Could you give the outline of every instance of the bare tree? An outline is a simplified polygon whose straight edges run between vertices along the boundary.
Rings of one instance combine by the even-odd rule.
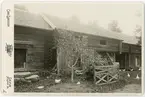
[[[84,60],[87,61],[84,64],[87,65],[95,60],[92,59],[95,58],[91,55],[94,55],[90,53],[94,51],[92,51],[88,49],[87,50],[88,41],[87,36],[79,35],[75,35],[73,32],[64,30],[60,30],[58,31],[57,29],[57,31],[59,34],[59,38],[57,37],[55,38],[57,46],[57,48],[61,48],[64,52],[65,50],[65,55],[66,55],[65,57],[66,63],[69,69],[70,67],[71,71],[71,80],[73,83],[74,79],[74,68],[76,65],[80,57],[86,56],[88,58]],[[89,62],[88,61],[89,59],[91,61]],[[83,65],[83,64],[79,64],[82,65]]]
[[[135,32],[134,30],[135,35],[138,40],[138,45],[141,45],[141,39],[142,27],[140,25],[136,25]]]
[[[118,21],[114,20],[112,22],[108,24],[108,29],[111,31],[121,33],[122,31],[118,25]]]

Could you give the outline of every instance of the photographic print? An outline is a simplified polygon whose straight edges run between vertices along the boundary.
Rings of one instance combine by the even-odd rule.
[[[77,2],[50,2],[15,2],[13,10],[14,16],[14,46],[7,44],[6,51],[9,56],[13,54],[14,89],[14,93],[83,93],[109,93],[130,94],[128,93],[142,94],[143,88],[143,76],[142,72],[143,68],[143,55],[142,51],[143,47],[143,40],[144,36],[143,31],[144,24],[143,23],[144,11],[144,7],[143,3],[139,2],[91,2],[87,1]]]

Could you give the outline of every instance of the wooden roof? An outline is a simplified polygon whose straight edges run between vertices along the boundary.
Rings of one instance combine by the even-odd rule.
[[[138,40],[133,36],[129,36],[122,33],[117,33],[109,31],[103,28],[97,26],[96,28],[95,26],[95,28],[89,25],[81,24],[81,23],[79,24],[66,19],[61,18],[54,16],[49,15],[47,14],[43,15],[37,14],[22,10],[18,9],[15,8],[15,17],[14,21],[15,25],[25,26],[37,28],[43,29],[47,29],[49,30],[53,28],[54,29],[51,25],[52,24],[57,28],[63,29],[70,30],[77,32],[88,34],[99,36],[103,37],[110,38],[118,40],[122,40],[124,43],[133,44],[137,44]],[[46,17],[46,18],[43,18],[45,17]],[[46,19],[47,18],[47,22]],[[48,21],[49,19],[49,23]]]
[[[138,40],[137,41],[136,37],[132,36],[128,36],[128,35],[122,33],[112,32],[101,27],[97,26],[95,28],[89,25],[82,24],[76,23],[75,23],[70,20],[65,19],[56,17],[57,16],[53,16],[46,14],[45,15],[56,27],[57,28],[65,29],[74,31],[84,33],[98,36],[110,38],[118,40],[122,40],[124,43],[133,44],[137,44]]]
[[[14,24],[17,25],[29,27],[38,28],[43,29],[47,29],[48,30],[52,28],[50,26],[39,14],[31,13],[30,12],[18,9],[15,8],[14,12],[15,14],[14,20]]]

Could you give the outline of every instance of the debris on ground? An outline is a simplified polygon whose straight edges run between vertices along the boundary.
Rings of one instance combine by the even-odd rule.
[[[47,93],[51,92],[56,93],[64,93],[68,92],[75,93],[108,93],[127,93],[131,92],[133,93],[135,91],[139,93],[141,90],[141,72],[137,71],[124,71],[123,74],[122,79],[124,79],[117,82],[110,84],[100,86],[94,85],[93,81],[92,80],[90,81],[86,80],[82,81],[82,80],[76,78],[74,79],[74,83],[71,82],[70,78],[66,77],[58,77],[58,75],[54,74],[52,74],[46,78],[46,75],[44,79],[43,80],[40,76],[39,81],[32,83],[27,82],[26,84],[21,84],[17,85],[16,84],[14,88],[15,92],[43,92]],[[15,80],[26,80],[23,78],[15,78]],[[61,82],[61,84],[56,84],[56,82]],[[126,76],[128,75],[129,72],[130,77]],[[122,73],[121,71],[120,74]],[[29,77],[28,75],[27,77]]]
[[[32,80],[30,81],[35,82],[39,80],[39,76],[37,75],[32,75],[24,78],[27,80]]]
[[[15,73],[14,74],[14,79],[15,85],[17,85],[27,83],[35,82],[39,81],[39,76],[34,73],[30,72],[17,72]]]
[[[39,86],[36,88],[41,89],[45,88],[43,87],[45,86]]]
[[[15,74],[14,72],[14,77],[17,78],[23,78],[31,75],[31,72],[16,72]]]

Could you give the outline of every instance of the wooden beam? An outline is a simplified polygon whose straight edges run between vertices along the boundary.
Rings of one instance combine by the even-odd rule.
[[[57,73],[59,76],[60,72],[60,60],[59,62],[60,58],[60,54],[61,52],[60,48],[57,48]]]
[[[129,52],[128,58],[129,56],[129,61],[128,59],[129,62],[128,63],[130,68],[130,61],[131,57],[130,59],[131,56]]]
[[[114,56],[114,62],[116,62],[116,54],[114,53],[113,52]]]
[[[109,53],[106,53],[113,65],[114,65],[114,62],[112,61],[110,56]]]
[[[55,29],[56,27],[45,15],[41,14],[39,15],[45,20],[47,24],[51,26],[52,29]]]
[[[125,53],[125,70],[127,67],[127,57]]]
[[[34,43],[32,41],[28,41],[20,40],[14,40],[14,43],[17,44],[21,44],[32,45]]]
[[[122,41],[120,41],[119,46],[119,53],[122,54]]]

